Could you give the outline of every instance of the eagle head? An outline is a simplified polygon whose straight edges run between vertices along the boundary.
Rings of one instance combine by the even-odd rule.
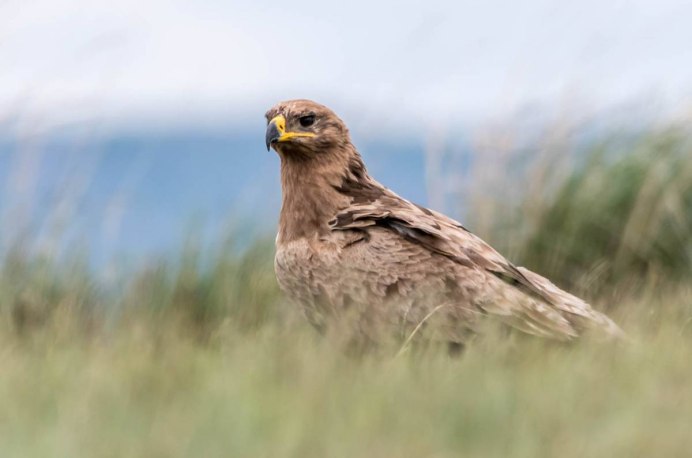
[[[267,150],[272,147],[281,155],[285,157],[310,157],[323,152],[329,151],[334,147],[350,143],[349,133],[343,121],[330,109],[313,101],[302,99],[279,102],[266,113],[267,125],[265,138]]]

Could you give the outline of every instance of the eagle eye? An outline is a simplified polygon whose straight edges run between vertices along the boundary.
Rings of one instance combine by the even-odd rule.
[[[313,125],[315,119],[315,115],[307,115],[299,118],[299,122],[302,127],[308,127],[312,125]]]

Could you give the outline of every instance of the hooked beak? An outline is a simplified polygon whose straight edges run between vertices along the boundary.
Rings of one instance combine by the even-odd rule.
[[[265,137],[266,146],[268,152],[272,144],[277,142],[281,136],[281,132],[279,129],[277,121],[278,116],[269,122],[266,132]]]
[[[272,144],[289,141],[295,138],[302,137],[314,137],[315,133],[303,132],[286,132],[286,120],[284,116],[278,115],[271,120],[268,125],[265,136],[265,142],[268,152]]]

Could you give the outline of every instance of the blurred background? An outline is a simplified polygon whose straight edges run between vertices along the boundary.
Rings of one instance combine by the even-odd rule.
[[[260,227],[262,233],[272,233],[280,204],[277,157],[263,148],[264,112],[279,100],[308,97],[331,107],[344,118],[373,175],[403,196],[463,218],[472,228],[483,223],[480,216],[470,214],[472,192],[499,201],[528,186],[527,179],[507,180],[529,158],[507,165],[517,151],[538,152],[551,144],[550,159],[613,134],[631,137],[652,126],[689,119],[692,95],[692,30],[688,25],[692,4],[678,1],[581,2],[572,6],[534,0],[523,2],[354,2],[335,4],[321,2],[149,1],[93,2],[61,0],[0,2],[0,215],[13,226],[3,232],[4,247],[31,233],[40,250],[79,243],[97,266],[119,258],[134,262],[177,246],[192,224],[206,239],[234,227]]]

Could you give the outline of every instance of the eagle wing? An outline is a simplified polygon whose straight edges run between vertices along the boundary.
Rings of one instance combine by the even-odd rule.
[[[524,331],[532,334],[566,340],[578,336],[581,331],[587,329],[600,329],[613,336],[621,333],[617,325],[604,315],[592,309],[586,302],[560,289],[543,277],[527,269],[515,266],[480,238],[469,231],[456,221],[435,211],[416,205],[387,190],[375,200],[367,202],[354,202],[335,216],[328,224],[334,232],[355,229],[366,230],[371,227],[389,228],[390,237],[402,238],[414,243],[421,250],[426,250],[448,259],[461,266],[484,274],[483,286],[490,289],[481,303],[475,304],[487,314],[497,316],[505,322]],[[454,280],[462,286],[467,281],[476,281],[477,275],[467,276],[460,275]]]

